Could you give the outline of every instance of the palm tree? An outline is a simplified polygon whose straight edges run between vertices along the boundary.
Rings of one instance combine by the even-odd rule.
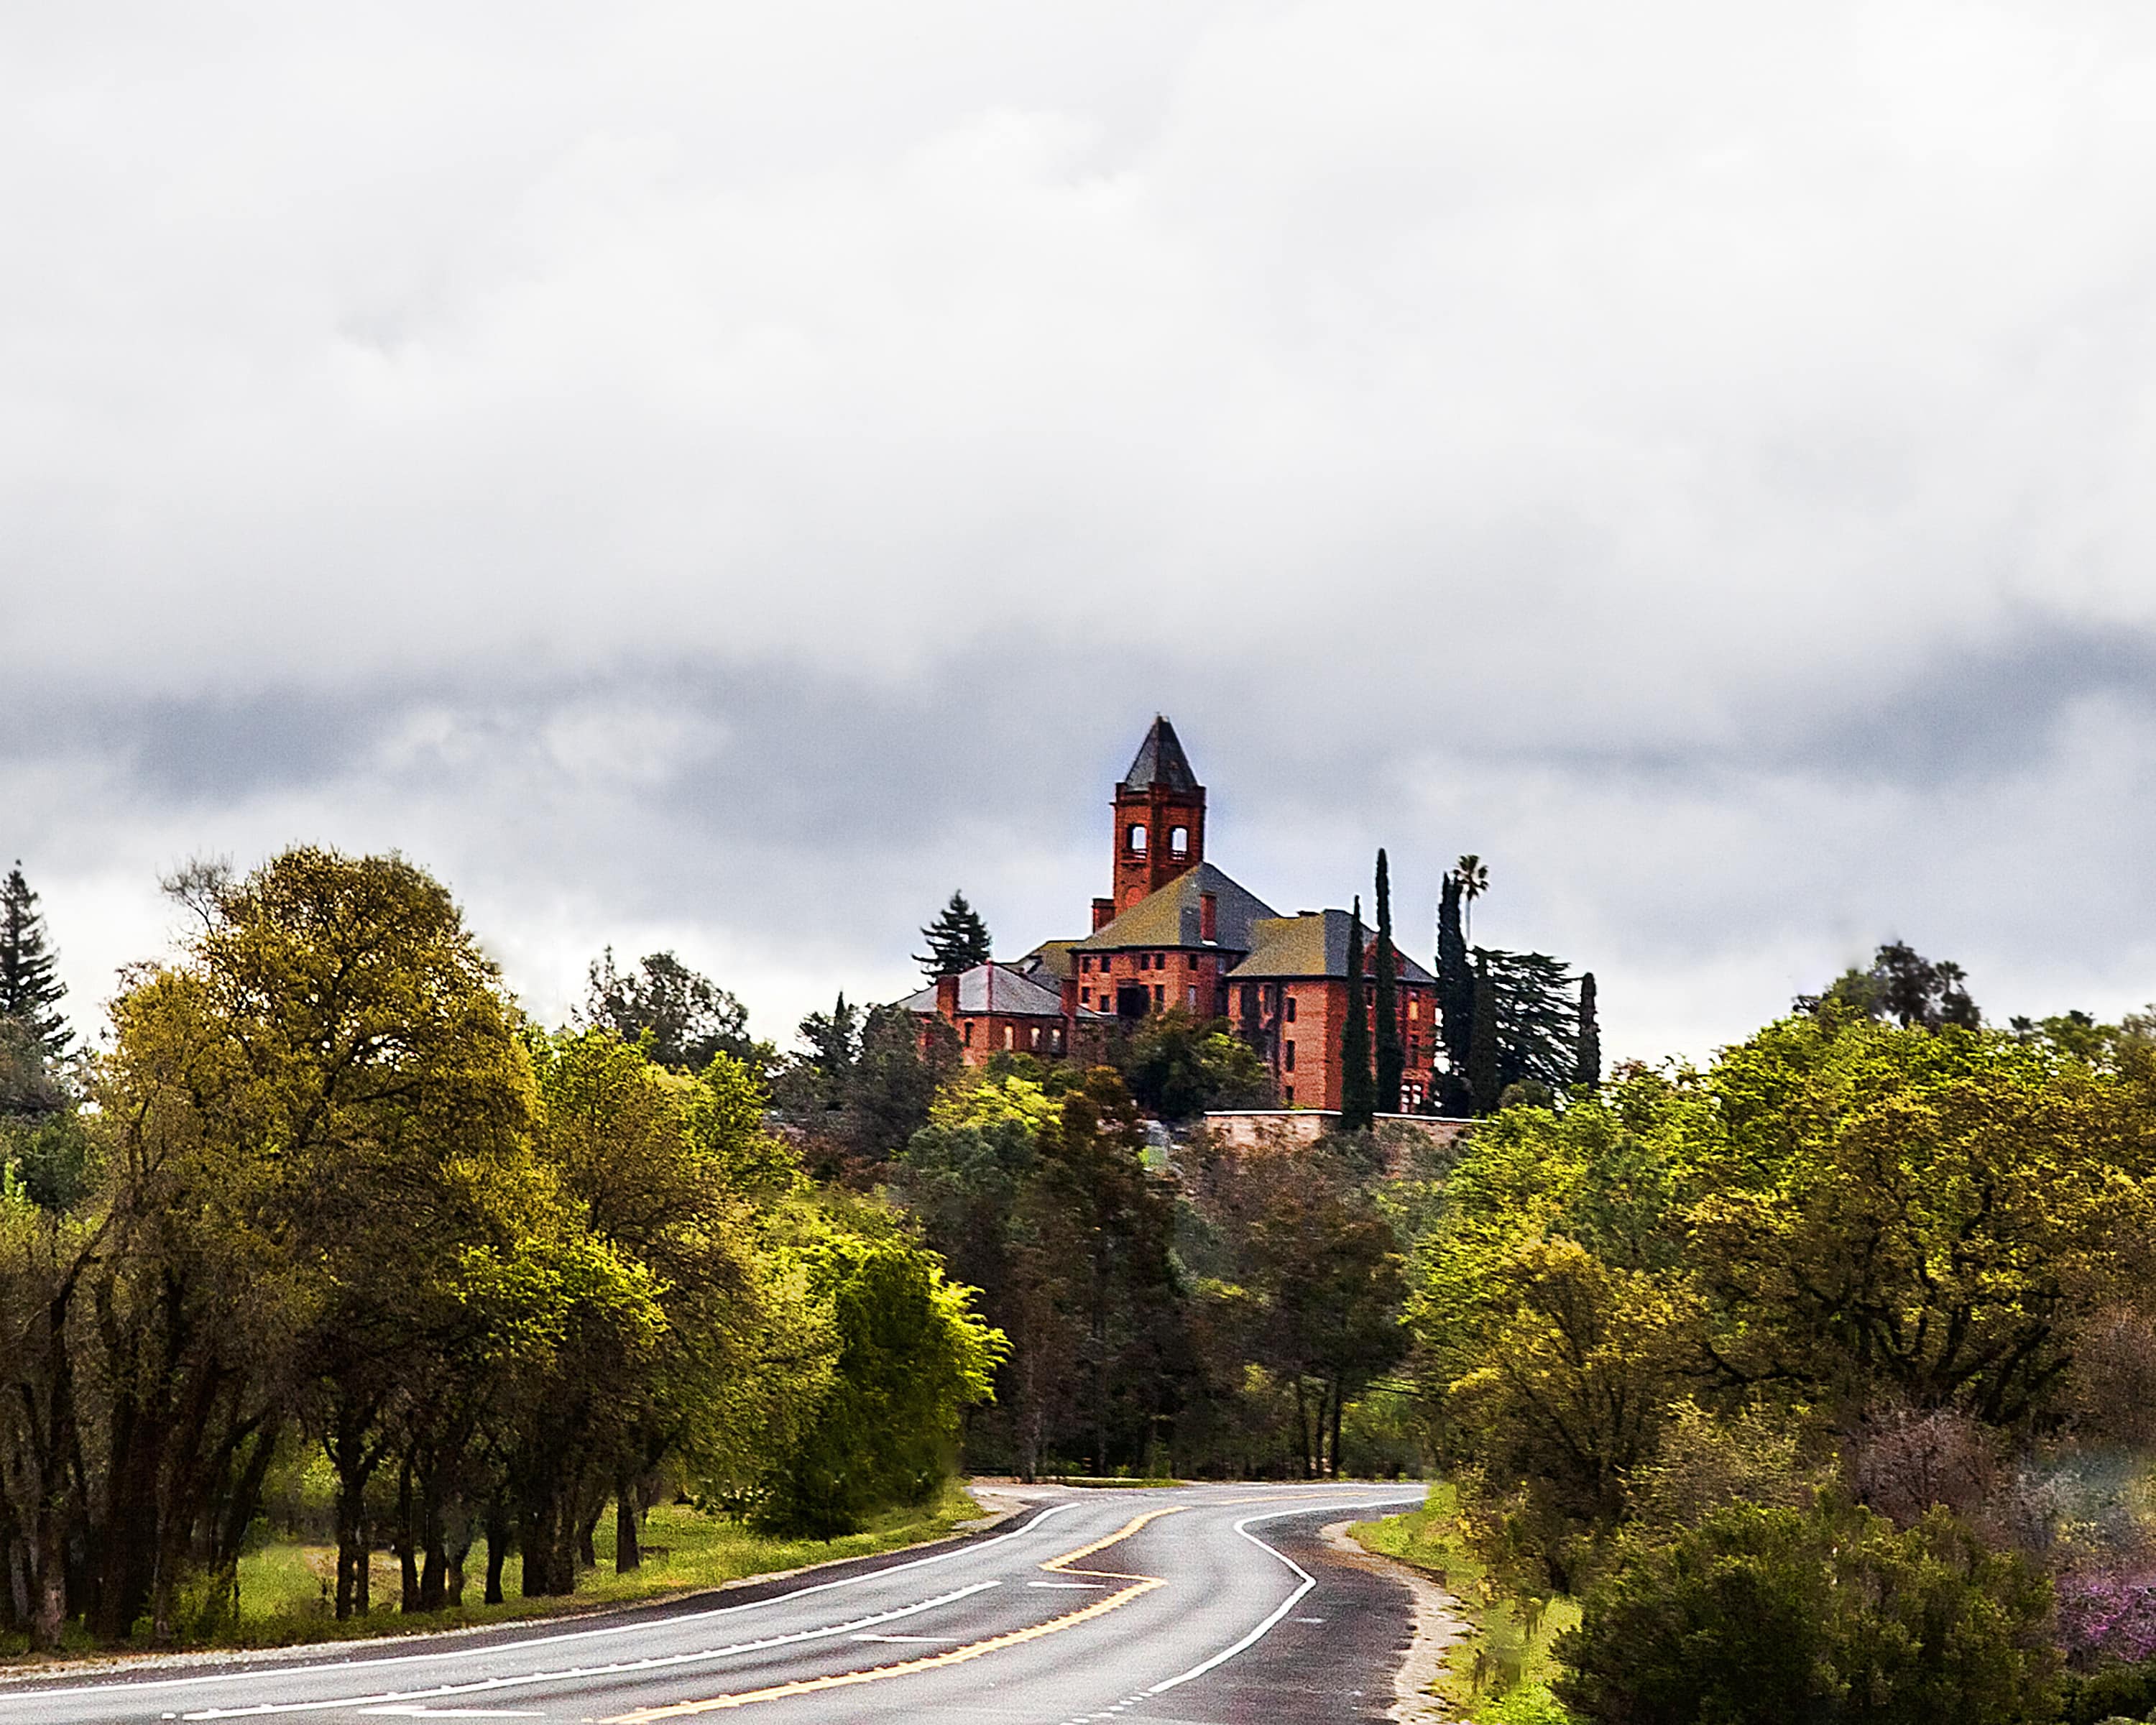
[[[1454,876],[1460,885],[1463,900],[1466,942],[1471,946],[1471,908],[1473,901],[1487,890],[1489,878],[1487,868],[1476,854],[1470,853],[1460,857],[1454,870]]]

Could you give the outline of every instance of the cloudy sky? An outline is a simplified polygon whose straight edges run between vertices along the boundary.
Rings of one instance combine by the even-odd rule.
[[[2156,13],[2133,0],[1745,6],[1595,0],[1097,0],[127,6],[16,7],[0,31],[0,846],[40,887],[81,1018],[171,927],[157,876],[198,854],[252,863],[294,839],[403,850],[447,880],[528,1004],[557,1017],[597,949],[672,947],[739,992],[768,1036],[834,992],[886,999],[907,985],[917,924],[962,884],[1010,952],[1082,928],[1106,873],[1106,797],[1156,708],[1171,714],[1212,794],[1212,855],[1282,911],[1344,902],[1389,845],[1407,932],[1426,928],[1441,867],[1473,849],[1492,869],[1477,937],[1555,951],[1598,972],[1612,1055],[1707,1051],[1891,935],[1962,962],[1990,1014],[2133,1008],[2156,994]]]

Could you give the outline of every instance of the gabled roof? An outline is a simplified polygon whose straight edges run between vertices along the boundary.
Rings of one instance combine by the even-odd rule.
[[[1162,715],[1158,714],[1118,790],[1123,792],[1146,789],[1157,785],[1166,790],[1194,793],[1201,788],[1171,723]]]
[[[1252,925],[1277,914],[1210,862],[1199,865],[1132,906],[1090,937],[1074,944],[1079,952],[1106,951],[1138,947],[1214,947],[1242,953],[1250,949]],[[1204,894],[1215,896],[1215,939],[1209,942],[1202,940]]]
[[[1074,938],[1045,941],[1017,962],[1015,968],[1021,974],[1045,986],[1051,981],[1059,983],[1073,973],[1071,953],[1078,942]]]
[[[1229,974],[1227,980],[1346,978],[1351,914],[1348,910],[1327,910],[1260,921],[1255,927],[1249,956]],[[1395,947],[1400,981],[1433,985],[1435,978],[1414,960]],[[1365,967],[1375,942],[1375,932],[1364,925]]]
[[[957,1009],[962,1014],[1062,1018],[1063,1011],[1061,994],[1028,978],[1010,965],[991,963],[976,966],[959,975]],[[905,1009],[928,1016],[937,1012],[937,988],[933,984],[899,1003]],[[1081,1008],[1077,1014],[1081,1019],[1099,1018],[1105,1015]]]

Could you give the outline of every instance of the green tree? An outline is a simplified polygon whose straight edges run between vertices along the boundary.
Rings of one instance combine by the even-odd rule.
[[[1738,1505],[1719,1511],[1665,1548],[1640,1546],[1585,1598],[1581,1627],[1559,1638],[1556,1652],[1568,1669],[1553,1689],[1578,1718],[1599,1725],[1779,1725],[1799,1719],[1837,1725],[2035,1725],[2056,1717],[2057,1655],[2049,1642],[2049,1584],[2019,1555],[1994,1553],[1941,1510],[1905,1532],[1866,1510],[1825,1502],[1811,1511]]]
[[[1134,1100],[1165,1122],[1184,1122],[1213,1109],[1267,1106],[1276,1100],[1270,1070],[1249,1044],[1233,1034],[1224,1021],[1203,1019],[1183,1008],[1171,1008],[1144,1018],[1116,1050],[1116,1062]]]
[[[1440,1111],[1460,1117],[1472,1112],[1472,1099],[1466,1080],[1471,1055],[1476,979],[1462,927],[1462,890],[1456,873],[1448,872],[1442,884],[1436,953],[1438,998],[1447,1067]]]
[[[1373,1125],[1376,1100],[1372,1074],[1368,1009],[1363,979],[1364,946],[1360,920],[1359,894],[1353,905],[1347,957],[1347,1004],[1340,1050],[1342,1069],[1340,1129],[1345,1132],[1368,1131]]]
[[[1478,951],[1474,968],[1472,1029],[1466,1077],[1473,1112],[1485,1115],[1495,1111],[1503,1083],[1499,1040],[1497,995],[1489,971],[1488,955]]]
[[[831,1310],[839,1352],[823,1397],[762,1483],[754,1518],[766,1527],[827,1538],[858,1528],[865,1513],[888,1504],[924,1502],[949,1471],[961,1414],[968,1405],[990,1399],[994,1369],[1008,1348],[1004,1337],[972,1312],[969,1291],[947,1281],[932,1256],[883,1219],[855,1210],[844,1226],[820,1229],[798,1248],[814,1296]]]
[[[760,1067],[768,1065],[773,1050],[748,1036],[746,1009],[733,994],[685,965],[670,950],[648,955],[629,973],[619,971],[610,947],[588,968],[588,988],[582,1017],[586,1024],[608,1027],[629,1044],[649,1035],[649,1057],[661,1066],[677,1070],[700,1071],[721,1053]]]
[[[1573,1077],[1574,1084],[1592,1088],[1601,1083],[1602,1065],[1597,1011],[1597,988],[1593,973],[1583,973],[1579,986],[1578,1027],[1576,1059]]]
[[[73,1036],[58,1005],[66,993],[56,973],[56,955],[50,948],[44,917],[38,909],[38,896],[29,888],[18,860],[0,884],[0,1019],[13,1019],[27,1028],[31,1040],[48,1061],[64,1055]]]
[[[1938,1030],[1948,1028],[1974,1029],[1981,1027],[1981,1014],[1967,989],[1965,973],[1957,963],[1927,959],[1904,942],[1894,942],[1880,945],[1869,968],[1849,969],[1820,996],[1798,997],[1798,1009],[1813,1014],[1826,1009],[1844,1015],[1893,1021],[1903,1026]]]
[[[931,982],[958,974],[991,960],[991,941],[988,926],[960,891],[955,890],[947,905],[921,932],[929,950],[914,958]]]
[[[1382,847],[1377,855],[1375,885],[1377,924],[1377,942],[1374,963],[1374,1086],[1378,1111],[1397,1112],[1401,1109],[1405,1062],[1397,987],[1398,962],[1394,942],[1388,860]]]
[[[1486,970],[1492,989],[1493,1024],[1500,1091],[1515,1084],[1537,1082],[1560,1097],[1573,1086],[1578,1069],[1580,1029],[1574,982],[1563,963],[1548,954],[1478,948],[1478,964]]]

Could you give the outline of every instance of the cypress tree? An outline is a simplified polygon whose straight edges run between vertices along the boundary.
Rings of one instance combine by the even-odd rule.
[[[1368,1019],[1363,978],[1363,942],[1360,922],[1360,895],[1354,899],[1347,957],[1348,1003],[1341,1046],[1342,1070],[1342,1130],[1368,1131],[1373,1124],[1374,1096],[1371,1070]]]
[[[1474,1014],[1466,1076],[1475,1114],[1486,1115],[1495,1112],[1501,1088],[1500,1058],[1495,990],[1485,961],[1478,953],[1473,979]]]
[[[1599,1086],[1601,1080],[1601,1059],[1596,1011],[1597,993],[1594,974],[1586,972],[1581,978],[1579,999],[1579,1031],[1574,1083],[1591,1088]]]
[[[930,982],[962,973],[990,959],[991,942],[988,926],[960,891],[955,890],[947,906],[921,932],[928,947],[927,953],[913,956]]]
[[[1378,1111],[1392,1112],[1400,1110],[1405,1058],[1397,1008],[1397,964],[1389,900],[1389,863],[1384,849],[1377,852],[1375,883],[1377,925],[1377,946],[1374,963],[1374,1101]]]
[[[73,1036],[57,1006],[66,991],[56,975],[56,956],[49,947],[44,918],[37,909],[38,896],[28,887],[18,860],[0,885],[0,1017],[16,1020],[45,1059],[63,1055]]]
[[[1443,1042],[1448,1068],[1457,1088],[1464,1086],[1470,1057],[1474,1010],[1475,983],[1462,927],[1460,883],[1456,875],[1448,871],[1443,883],[1439,922],[1436,970]]]

